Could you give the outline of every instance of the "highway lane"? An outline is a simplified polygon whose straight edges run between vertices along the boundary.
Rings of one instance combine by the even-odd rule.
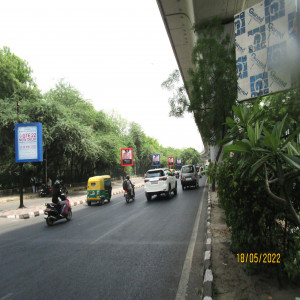
[[[122,195],[112,197],[111,203],[100,206],[95,205],[91,206],[83,205],[73,208],[73,220],[67,223],[63,220],[48,228],[43,218],[39,217],[27,220],[1,220],[0,225],[0,300],[11,299],[88,299],[175,299],[186,258],[198,210],[202,199],[207,199],[207,189],[203,187],[206,178],[201,178],[201,188],[182,191],[179,180],[178,195],[168,200],[162,197],[147,203],[143,188],[136,190],[136,200],[128,205]],[[204,201],[192,264],[188,280],[187,299],[196,299],[201,288],[203,258],[204,254],[206,200]],[[201,196],[206,191],[205,197]]]

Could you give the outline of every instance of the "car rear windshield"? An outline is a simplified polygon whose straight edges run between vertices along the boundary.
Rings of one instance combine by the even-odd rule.
[[[186,166],[182,168],[182,173],[193,173],[194,171],[194,170],[193,166]]]
[[[164,172],[162,170],[159,170],[155,171],[148,171],[146,175],[146,178],[151,178],[164,176]]]

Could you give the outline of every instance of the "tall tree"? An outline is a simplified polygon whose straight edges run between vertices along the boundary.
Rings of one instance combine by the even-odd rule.
[[[194,28],[199,37],[192,53],[192,61],[194,68],[189,70],[189,79],[184,84],[178,87],[180,76],[178,70],[174,71],[162,85],[166,89],[174,91],[173,95],[169,100],[171,109],[170,114],[176,117],[183,116],[185,111],[193,113],[198,128],[204,143],[211,145],[215,145],[224,138],[226,130],[225,120],[228,115],[231,115],[231,108],[236,99],[236,73],[234,47],[232,47],[229,35],[224,35],[222,25],[220,19],[216,18],[202,24],[197,24]]]

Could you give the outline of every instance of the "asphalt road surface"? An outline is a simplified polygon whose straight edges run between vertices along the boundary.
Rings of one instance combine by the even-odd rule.
[[[201,178],[199,189],[191,189],[183,191],[178,180],[178,194],[168,199],[161,197],[147,203],[143,188],[136,189],[136,200],[128,205],[122,195],[114,196],[110,202],[101,206],[95,205],[82,205],[73,208],[73,219],[69,222],[61,220],[49,228],[42,216],[25,220],[0,219],[0,300],[21,299],[126,299],[199,299],[202,283],[206,216],[207,190],[205,186],[205,178]]]

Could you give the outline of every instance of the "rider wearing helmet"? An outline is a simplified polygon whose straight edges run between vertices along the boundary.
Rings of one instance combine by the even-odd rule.
[[[66,199],[65,195],[61,193],[60,184],[62,183],[57,179],[54,183],[53,189],[52,202],[59,205],[61,207],[61,211],[60,216],[63,217],[64,211],[67,204],[64,200]],[[59,201],[59,199],[60,197],[62,201]]]
[[[58,198],[61,197],[60,186],[60,182],[61,181],[57,180],[54,182],[53,191],[52,198],[52,202],[56,204],[59,202]]]
[[[131,181],[130,178],[129,174],[128,176],[127,174],[126,178],[123,183],[123,189],[128,189],[126,190],[130,191],[131,196],[134,196],[135,192],[134,191],[134,186]]]

